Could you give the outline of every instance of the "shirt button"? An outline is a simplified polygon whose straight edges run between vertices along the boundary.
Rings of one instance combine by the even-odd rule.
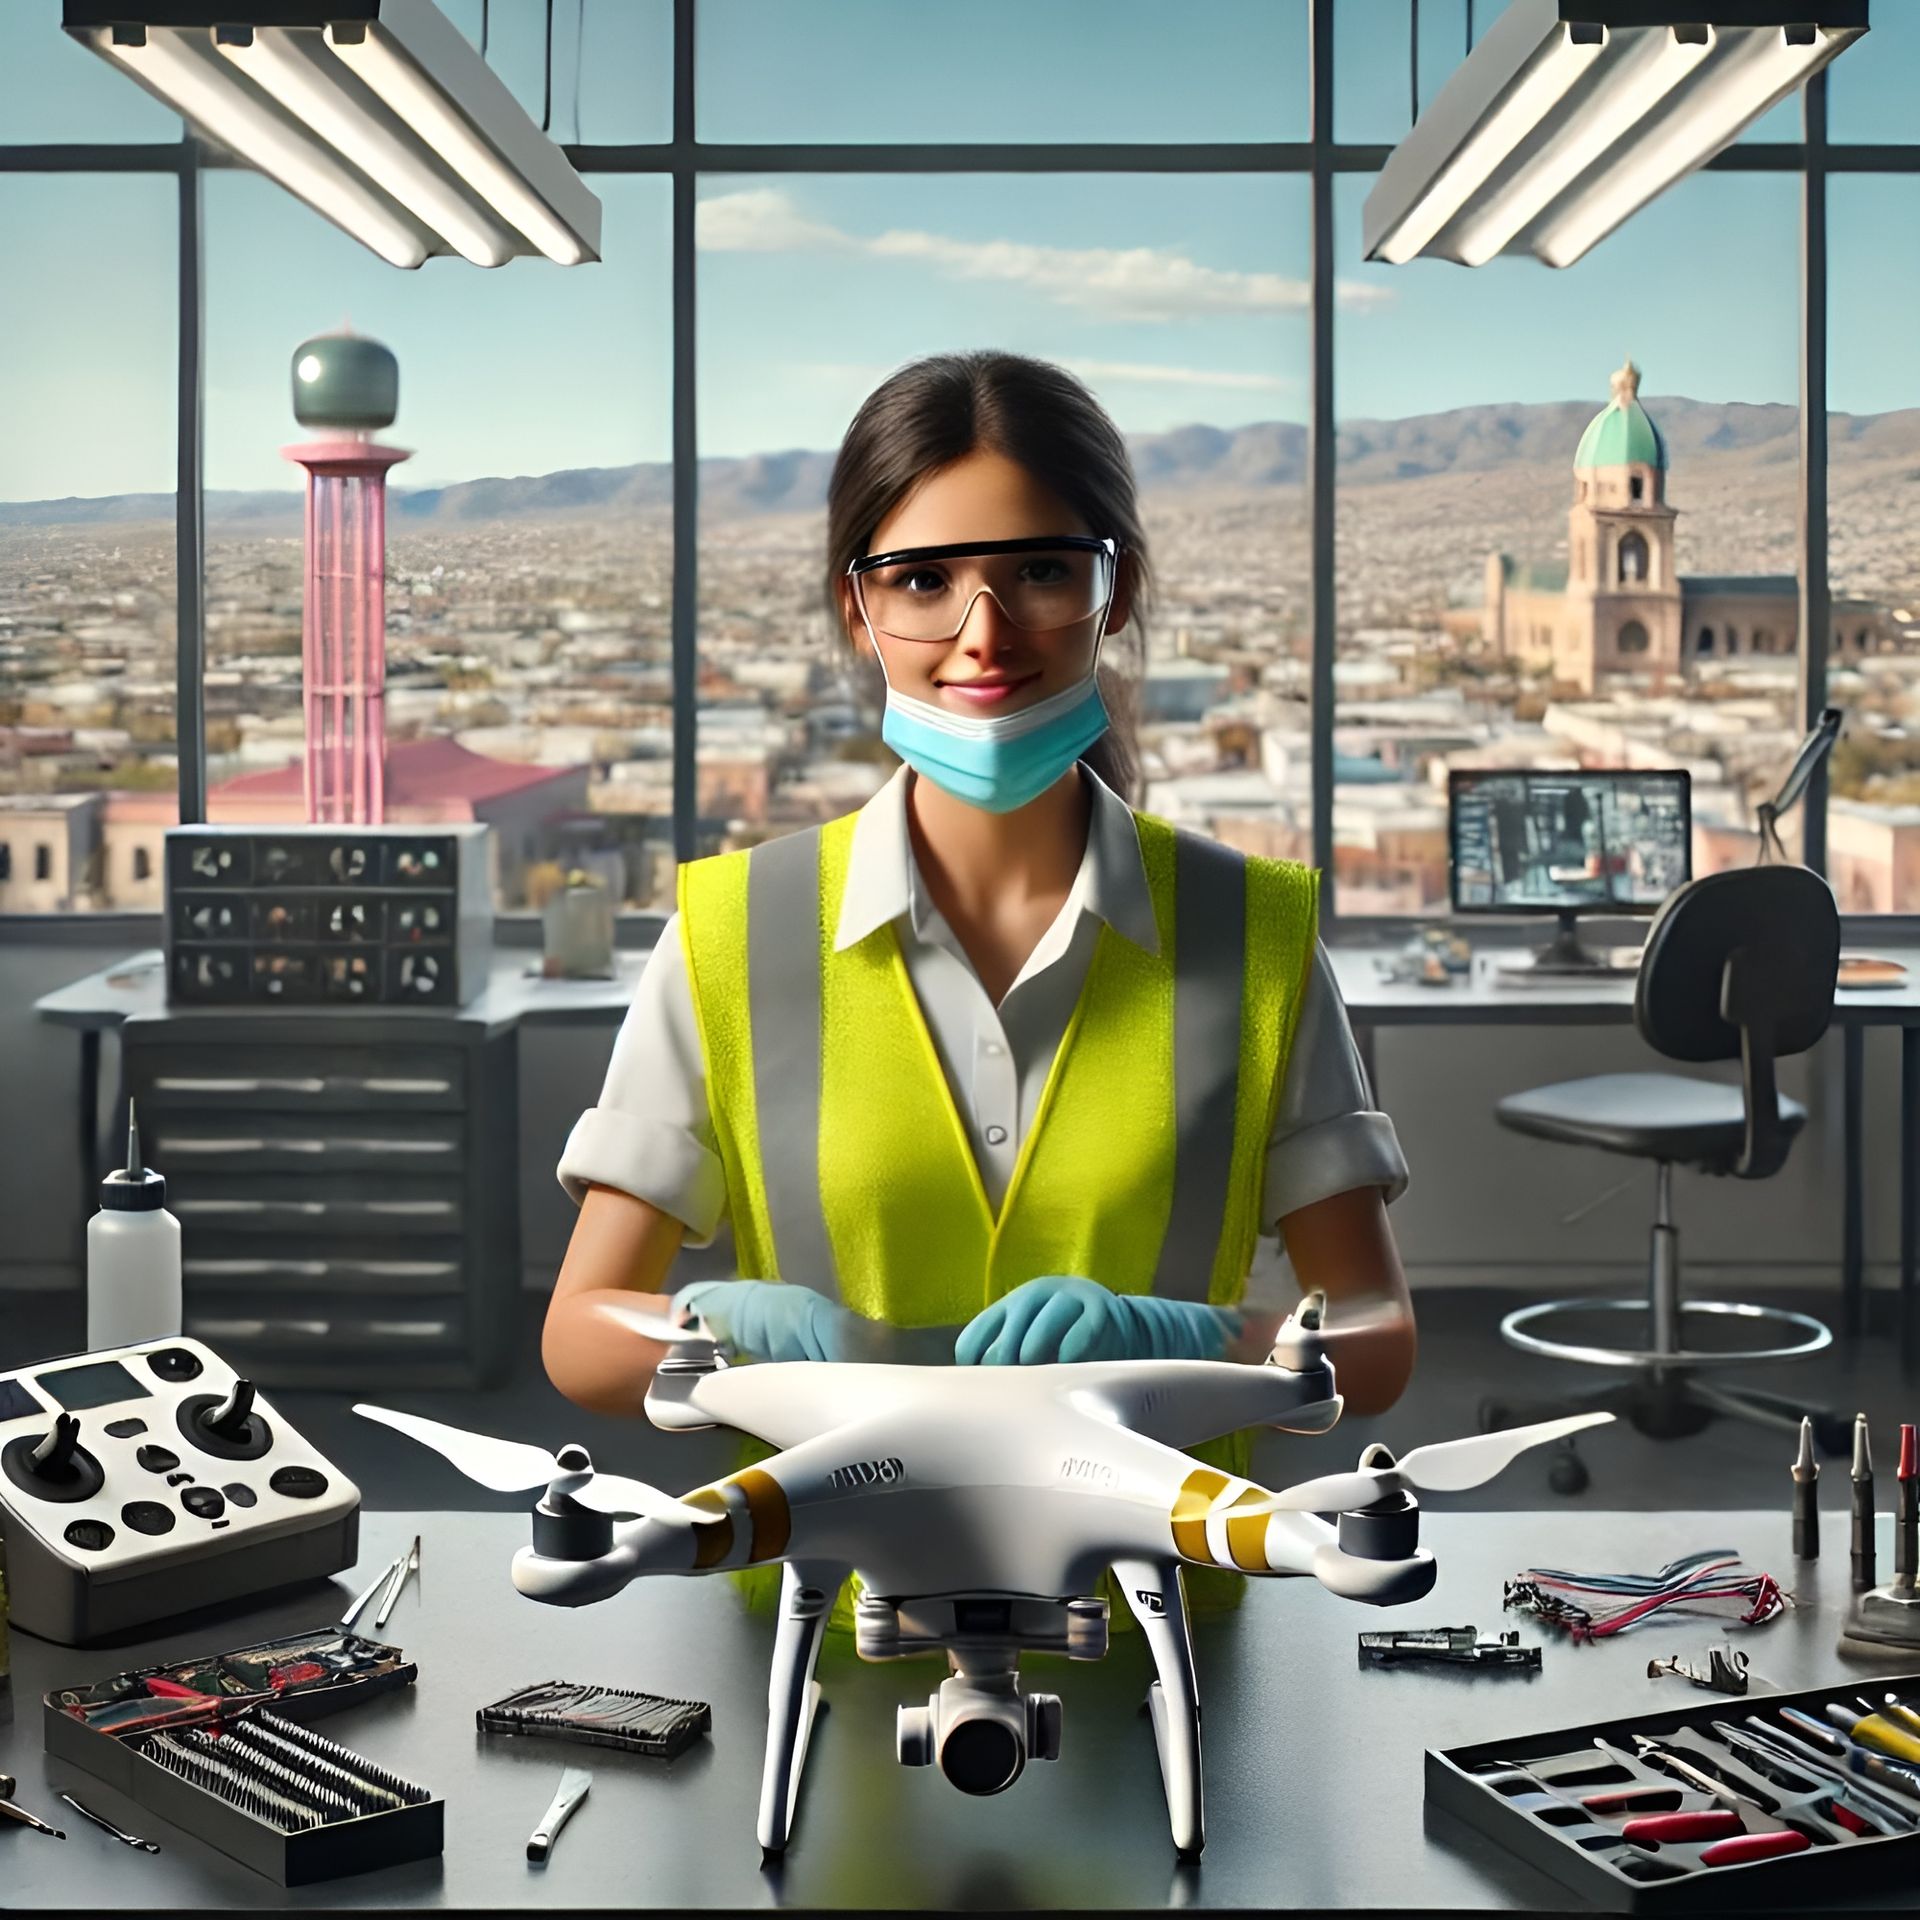
[[[998,1146],[1004,1143],[1007,1138],[1007,1132],[1005,1128],[998,1125],[990,1125],[985,1130],[985,1138],[989,1145]]]

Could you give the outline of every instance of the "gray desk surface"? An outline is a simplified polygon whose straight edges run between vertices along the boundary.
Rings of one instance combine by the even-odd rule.
[[[1477,951],[1472,972],[1439,987],[1384,980],[1378,962],[1398,949],[1392,945],[1335,944],[1328,951],[1351,1018],[1360,1025],[1551,1025],[1630,1023],[1634,989],[1632,978],[1617,977],[1590,983],[1564,979],[1538,987],[1502,985],[1492,977],[1493,951]],[[478,1020],[493,1030],[523,1022],[615,1025],[627,1008],[646,953],[630,949],[616,953],[616,976],[610,981],[554,981],[528,974],[537,957],[530,948],[495,951],[487,987],[463,1009],[391,1009],[402,1017]],[[158,949],[133,955],[39,998],[34,1010],[48,1021],[81,1029],[114,1028],[129,1016],[191,1011],[221,1014],[226,1009],[168,1009]],[[1920,949],[1877,944],[1871,950],[1908,965],[1906,979],[1894,988],[1843,990],[1836,996],[1835,1021],[1842,1025],[1920,1025]]]
[[[1496,951],[1476,949],[1471,971],[1440,986],[1388,982],[1378,963],[1400,950],[1398,945],[1337,944],[1328,948],[1342,996],[1356,1025],[1601,1025],[1630,1023],[1636,982],[1628,975],[1587,982],[1561,977],[1541,985],[1507,985],[1493,976]],[[1835,996],[1834,1023],[1843,1026],[1920,1026],[1920,949],[1873,942],[1858,950],[1902,962],[1909,970],[1901,982],[1890,988],[1840,989]]]
[[[763,1871],[753,1831],[764,1732],[769,1619],[743,1613],[724,1580],[658,1579],[581,1611],[543,1610],[512,1592],[506,1568],[526,1522],[504,1513],[365,1514],[360,1567],[326,1588],[116,1650],[68,1650],[14,1635],[13,1721],[0,1729],[0,1769],[20,1776],[19,1799],[69,1832],[66,1841],[0,1828],[0,1885],[6,1905],[88,1908],[473,1907],[1333,1907],[1447,1910],[1580,1909],[1581,1899],[1443,1812],[1423,1810],[1422,1751],[1703,1700],[1681,1681],[1645,1678],[1649,1657],[1696,1652],[1716,1636],[1704,1626],[1662,1622],[1583,1649],[1550,1642],[1541,1675],[1357,1669],[1355,1632],[1382,1625],[1501,1624],[1500,1581],[1533,1564],[1645,1571],[1701,1546],[1728,1545],[1793,1585],[1800,1605],[1738,1641],[1751,1652],[1756,1692],[1867,1682],[1833,1653],[1848,1584],[1843,1512],[1829,1500],[1826,1556],[1804,1567],[1790,1559],[1788,1510],[1758,1513],[1433,1512],[1422,1531],[1442,1566],[1436,1592],[1415,1607],[1381,1613],[1338,1600],[1307,1579],[1256,1582],[1240,1614],[1199,1624],[1195,1640],[1206,1708],[1208,1847],[1196,1865],[1173,1856],[1143,1696],[1146,1663],[1131,1632],[1101,1664],[1029,1663],[1029,1681],[1064,1697],[1062,1759],[1030,1768],[1006,1795],[979,1801],[893,1759],[895,1706],[930,1693],[941,1670],[925,1660],[871,1666],[831,1643],[820,1670],[831,1709],[817,1726],[792,1845],[783,1863]],[[447,1804],[444,1857],[286,1892],[43,1753],[39,1698],[48,1688],[306,1626],[329,1616],[419,1530],[423,1562],[387,1629],[421,1667],[416,1689],[335,1713],[322,1729],[431,1787]],[[584,1746],[477,1736],[472,1711],[518,1684],[555,1677],[644,1687],[712,1702],[712,1737],[672,1766]],[[591,1767],[594,1789],[542,1869],[524,1860],[524,1844],[567,1763]],[[52,1796],[59,1786],[164,1850],[144,1856],[90,1827]],[[1873,1900],[1836,1893],[1822,1907],[1912,1908],[1910,1890]]]
[[[569,1023],[614,1023],[625,1012],[646,957],[645,951],[621,950],[615,953],[615,976],[609,980],[547,980],[528,970],[539,965],[537,949],[507,948],[494,950],[486,988],[464,1007],[369,1008],[359,1003],[338,1010],[362,1014],[371,1011],[405,1019],[450,1019],[483,1024],[492,1032],[524,1022]],[[117,1027],[129,1017],[172,1013],[199,1016],[256,1015],[264,1010],[260,1002],[229,1008],[167,1006],[161,951],[146,949],[37,999],[35,1013],[51,1022],[85,1030]],[[335,1011],[326,1007],[302,1006],[285,1010],[311,1016]]]

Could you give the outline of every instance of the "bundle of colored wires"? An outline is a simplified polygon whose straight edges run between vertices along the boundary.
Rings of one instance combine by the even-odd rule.
[[[1674,1561],[1651,1575],[1572,1572],[1536,1567],[1504,1583],[1503,1607],[1527,1611],[1579,1641],[1611,1636],[1660,1611],[1709,1614],[1733,1624],[1758,1625],[1776,1616],[1789,1602],[1772,1575],[1743,1569],[1734,1549],[1710,1549]]]

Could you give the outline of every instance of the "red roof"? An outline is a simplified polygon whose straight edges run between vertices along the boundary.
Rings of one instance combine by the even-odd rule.
[[[536,766],[497,760],[474,752],[445,736],[390,743],[387,749],[385,787],[388,806],[443,806],[449,802],[481,802],[566,777],[579,769]],[[280,768],[236,776],[213,789],[211,796],[235,799],[302,799],[302,762],[291,758]]]
[[[498,760],[476,753],[445,737],[390,743],[387,750],[385,787],[386,812],[389,822],[465,821],[477,818],[476,808],[496,798],[576,776],[582,768],[535,766]],[[296,757],[280,767],[234,777],[208,790],[208,818],[221,823],[304,822],[305,812],[302,765]],[[173,823],[177,818],[177,798],[173,793],[113,791],[107,795],[105,815],[116,822]]]

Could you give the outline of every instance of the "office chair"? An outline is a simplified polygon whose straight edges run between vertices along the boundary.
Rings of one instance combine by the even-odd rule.
[[[1697,1431],[1718,1414],[1797,1432],[1803,1415],[1812,1415],[1821,1451],[1842,1455],[1850,1448],[1850,1422],[1791,1396],[1714,1384],[1699,1376],[1718,1367],[1801,1358],[1830,1344],[1831,1332],[1814,1317],[1776,1307],[1681,1298],[1678,1234],[1672,1215],[1673,1166],[1748,1179],[1766,1178],[1781,1169],[1806,1110],[1776,1090],[1775,1060],[1812,1048],[1831,1018],[1840,940],[1838,909],[1828,885],[1804,866],[1767,865],[1703,876],[1674,893],[1652,924],[1638,976],[1633,1019],[1646,1042],[1671,1060],[1741,1060],[1739,1086],[1667,1073],[1610,1073],[1509,1095],[1495,1110],[1501,1124],[1521,1133],[1651,1159],[1657,1168],[1647,1299],[1557,1300],[1523,1307],[1501,1320],[1501,1336],[1513,1347],[1552,1358],[1633,1370],[1628,1382],[1545,1404],[1483,1400],[1479,1424],[1486,1431],[1599,1407],[1621,1414],[1642,1431],[1664,1439]],[[1643,1315],[1647,1345],[1620,1349],[1546,1338],[1541,1324],[1575,1311]],[[1735,1352],[1690,1349],[1682,1336],[1689,1315],[1751,1324],[1791,1343]],[[1586,1483],[1585,1468],[1570,1451],[1556,1458],[1551,1476],[1556,1492],[1576,1492]]]

